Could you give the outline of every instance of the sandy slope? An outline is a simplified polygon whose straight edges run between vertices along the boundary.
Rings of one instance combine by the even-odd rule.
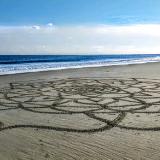
[[[159,160],[160,154],[160,141],[159,137],[160,131],[160,71],[160,63],[151,63],[149,64],[122,66],[66,70],[58,71],[34,73],[0,76],[0,130],[0,159],[5,160],[37,160],[46,159],[69,160],[75,159],[84,160],[93,159],[97,160],[112,159],[116,160],[121,159],[136,159],[134,160],[152,159]]]

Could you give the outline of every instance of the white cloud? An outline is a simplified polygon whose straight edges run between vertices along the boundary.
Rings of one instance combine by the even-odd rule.
[[[90,26],[54,26],[51,22],[45,26],[13,26],[15,27],[1,26],[0,29],[0,54],[10,53],[19,54],[36,54],[40,53],[57,54],[63,54],[67,53],[70,54],[97,53],[116,54],[129,53],[127,54],[136,53],[160,53],[160,24],[146,24],[119,26],[104,25]]]
[[[47,26],[52,27],[53,25],[53,23],[48,23]]]
[[[35,25],[31,27],[34,29],[39,30],[40,28],[40,26]]]

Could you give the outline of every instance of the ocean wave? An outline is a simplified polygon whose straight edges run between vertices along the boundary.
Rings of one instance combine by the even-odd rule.
[[[154,57],[136,58],[135,57],[133,58],[123,59],[125,58],[117,59],[110,59],[100,60],[102,59],[85,61],[60,62],[55,62],[31,63],[10,64],[0,64],[0,75],[10,74],[21,73],[33,72],[46,71],[56,70],[69,69],[76,68],[95,67],[109,66],[116,65],[124,65],[135,64],[139,64],[153,62],[160,62],[160,56],[156,56]]]

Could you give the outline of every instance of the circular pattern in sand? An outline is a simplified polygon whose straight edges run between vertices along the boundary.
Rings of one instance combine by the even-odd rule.
[[[74,79],[59,79],[51,81],[37,82],[23,82],[10,83],[8,88],[2,89],[0,92],[0,111],[5,113],[10,112],[10,117],[13,113],[13,121],[11,117],[9,122],[1,119],[0,131],[4,130],[18,128],[32,128],[53,130],[70,132],[91,133],[108,130],[117,127],[122,129],[154,131],[160,131],[160,85],[159,80],[141,79],[137,79],[133,78],[129,79],[111,78],[102,79],[86,78],[76,78]],[[18,121],[15,120],[16,114]]]

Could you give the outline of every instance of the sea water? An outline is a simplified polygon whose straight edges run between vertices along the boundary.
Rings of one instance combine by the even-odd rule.
[[[19,73],[34,72],[43,71],[64,69],[73,68],[94,67],[106,66],[117,65],[121,65],[136,64],[152,62],[159,62],[160,60],[160,54],[141,54],[127,55],[121,54],[123,55],[0,55],[0,75],[11,74]]]

